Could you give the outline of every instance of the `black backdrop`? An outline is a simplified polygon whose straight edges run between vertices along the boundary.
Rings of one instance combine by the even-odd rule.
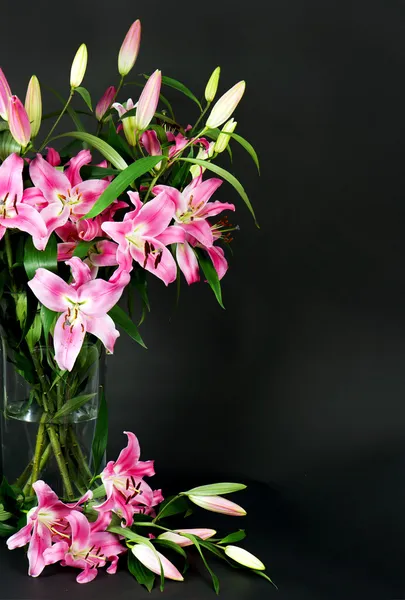
[[[115,456],[124,442],[122,430],[133,429],[140,438],[144,458],[153,458],[165,481],[190,477],[205,482],[222,477],[267,482],[290,508],[292,518],[311,541],[340,560],[356,560],[360,568],[398,579],[404,560],[405,343],[404,224],[402,161],[404,122],[404,3],[354,0],[252,0],[244,5],[226,0],[199,2],[70,1],[65,3],[37,1],[33,3],[1,2],[0,61],[14,91],[22,97],[30,75],[35,72],[42,81],[67,94],[70,64],[77,46],[85,40],[90,50],[89,68],[84,84],[93,91],[94,100],[116,80],[116,54],[127,28],[136,17],[143,21],[143,41],[135,72],[150,72],[158,67],[201,95],[207,78],[217,63],[222,66],[221,91],[245,77],[248,91],[237,111],[238,131],[256,146],[263,164],[260,179],[246,154],[235,150],[235,169],[255,204],[261,229],[257,230],[247,210],[231,188],[223,186],[220,199],[236,202],[240,230],[233,245],[234,259],[222,286],[227,311],[221,311],[205,284],[183,289],[179,309],[174,309],[175,291],[151,281],[152,312],[142,329],[148,352],[121,336],[114,356],[109,358],[107,379],[111,428],[109,455]],[[196,117],[193,104],[172,90],[165,91],[187,123]],[[48,107],[57,109],[57,102],[47,93]]]

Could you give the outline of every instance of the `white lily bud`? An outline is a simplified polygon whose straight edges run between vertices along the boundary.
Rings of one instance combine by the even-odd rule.
[[[244,93],[246,85],[244,80],[236,84],[219,99],[214,106],[206,122],[206,126],[209,128],[215,128],[220,126],[228,120],[236,108]]]
[[[249,552],[239,547],[231,545],[225,546],[225,554],[236,562],[242,565],[255,570],[265,570],[265,566],[259,559]]]
[[[72,64],[70,78],[70,83],[72,89],[76,88],[80,86],[83,80],[87,67],[88,53],[86,45],[83,43],[79,48],[75,56]]]
[[[214,99],[217,92],[220,75],[221,68],[218,66],[213,72],[206,86],[205,91],[205,98],[207,102],[212,102]]]
[[[222,130],[215,143],[214,150],[216,153],[220,153],[226,150],[230,140],[231,135],[227,135],[233,133],[238,123],[232,118],[226,122],[222,129]]]

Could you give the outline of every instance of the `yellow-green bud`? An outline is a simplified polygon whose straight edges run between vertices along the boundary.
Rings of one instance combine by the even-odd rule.
[[[37,77],[33,75],[30,80],[27,90],[25,101],[25,107],[31,126],[31,137],[32,139],[36,137],[40,128],[42,116],[42,102],[40,85]]]
[[[83,43],[79,48],[74,58],[71,69],[70,79],[70,83],[72,90],[80,86],[83,80],[87,67],[88,53],[86,45]]]
[[[205,91],[205,98],[207,102],[212,102],[214,99],[217,92],[220,75],[220,67],[218,66],[213,72],[206,86]]]
[[[231,545],[225,546],[225,554],[232,559],[240,564],[252,569],[261,571],[265,569],[265,565],[255,556],[249,552],[239,547]]]
[[[220,153],[226,150],[230,140],[230,136],[229,134],[233,133],[238,123],[232,118],[226,122],[222,129],[222,130],[217,139],[215,143],[214,150],[216,153]]]

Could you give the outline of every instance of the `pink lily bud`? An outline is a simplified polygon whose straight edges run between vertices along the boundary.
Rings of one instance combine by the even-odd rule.
[[[73,61],[71,69],[70,80],[70,84],[72,89],[76,88],[80,86],[83,80],[86,71],[87,65],[88,55],[87,46],[83,43],[78,49]]]
[[[110,107],[113,101],[116,94],[116,88],[113,86],[109,86],[99,101],[95,109],[95,115],[98,121],[101,121],[107,111]]]
[[[195,504],[207,510],[214,512],[225,514],[232,516],[242,516],[246,515],[246,511],[240,506],[235,503],[224,498],[220,496],[209,496],[189,495],[188,498]]]
[[[0,69],[0,115],[4,120],[8,120],[8,107],[9,99],[12,94],[7,80],[1,68]]]
[[[236,84],[219,99],[214,106],[206,122],[206,126],[209,128],[214,128],[218,127],[227,121],[236,108],[244,93],[246,85],[244,80]]]
[[[123,42],[119,52],[118,61],[118,71],[122,77],[126,76],[132,69],[136,61],[138,55],[141,37],[141,24],[139,20],[136,20],[131,26]]]
[[[132,552],[137,559],[153,573],[160,575],[161,571],[160,563],[162,565],[164,574],[166,578],[178,581],[183,581],[183,577],[174,565],[165,557],[160,553],[143,544],[137,544],[132,547]]]
[[[196,528],[190,529],[175,530],[172,532],[165,532],[157,537],[161,539],[173,542],[182,547],[193,545],[193,541],[183,535],[181,535],[182,533],[191,534],[197,536],[202,539],[205,540],[215,535],[216,531],[212,529],[200,528]]]
[[[30,121],[26,111],[21,101],[17,96],[14,95],[9,98],[8,115],[10,131],[13,137],[22,148],[24,148],[28,145],[31,135],[31,130]]]
[[[255,556],[249,552],[239,547],[231,545],[225,546],[225,554],[236,562],[242,565],[255,570],[265,570],[265,565]]]
[[[30,80],[27,90],[25,101],[25,106],[31,125],[31,137],[35,138],[39,132],[42,116],[42,102],[40,85],[37,77],[33,75]]]
[[[138,102],[135,120],[136,126],[139,131],[142,131],[146,130],[154,116],[158,104],[162,78],[160,70],[156,70],[149,78],[142,92]]]

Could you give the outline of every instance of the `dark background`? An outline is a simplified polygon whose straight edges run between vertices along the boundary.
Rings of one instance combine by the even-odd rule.
[[[318,0],[254,0],[241,4],[225,0],[198,2],[70,1],[66,4],[38,1],[30,3],[1,2],[0,61],[14,92],[23,97],[31,73],[67,96],[71,59],[83,40],[89,47],[89,66],[84,82],[96,101],[107,86],[117,82],[116,63],[117,51],[132,20],[141,18],[144,38],[134,74],[158,69],[188,85],[197,95],[202,95],[207,78],[218,64],[222,65],[221,93],[244,77],[248,89],[237,112],[238,132],[248,138],[259,152],[263,169],[260,179],[248,156],[235,148],[234,170],[253,201],[261,227],[258,231],[245,206],[230,186],[223,185],[219,198],[237,203],[236,221],[241,227],[233,244],[234,258],[222,286],[226,311],[221,311],[207,285],[183,286],[179,309],[175,309],[175,291],[156,281],[151,282],[152,311],[142,329],[148,352],[122,336],[108,362],[107,384],[111,429],[109,455],[114,458],[125,441],[122,430],[135,430],[141,442],[144,458],[155,458],[161,481],[169,487],[189,481],[207,482],[221,478],[261,482],[270,486],[268,495],[258,496],[252,510],[273,524],[281,516],[305,556],[309,549],[386,586],[380,600],[404,596],[405,526],[404,514],[405,420],[405,290],[404,281],[405,251],[403,191],[405,12],[404,1]],[[175,104],[177,117],[191,123],[197,116],[192,103],[168,87],[164,92]],[[59,107],[47,92],[48,111]],[[137,96],[133,86],[120,97]],[[346,596],[350,596],[350,580],[346,581]]]

